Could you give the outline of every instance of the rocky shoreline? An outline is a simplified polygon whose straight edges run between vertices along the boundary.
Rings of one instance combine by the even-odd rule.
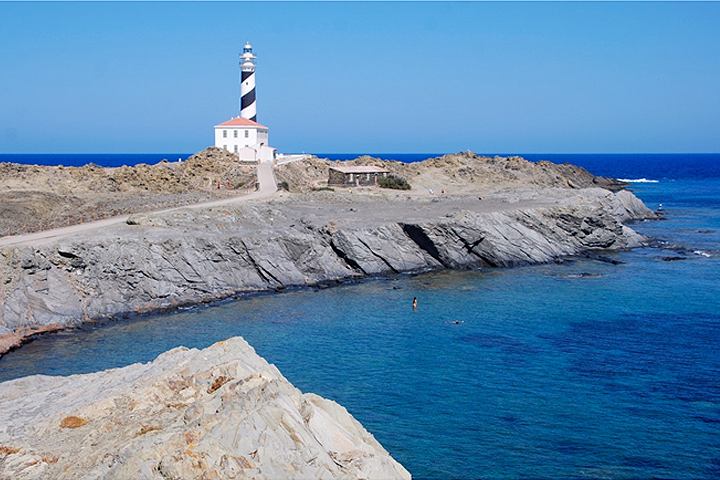
[[[480,269],[542,263],[573,255],[637,247],[648,242],[625,223],[655,217],[643,203],[615,181],[594,176],[572,165],[532,164],[517,157],[491,158],[465,153],[412,164],[382,163],[415,186],[410,192],[383,191],[373,186],[333,190],[321,188],[331,162],[314,159],[278,167],[276,177],[291,190],[270,197],[201,208],[183,208],[157,213],[138,213],[100,228],[79,230],[73,235],[0,247],[0,355],[40,334],[105,318],[114,318],[218,300],[240,294],[326,284],[381,275],[442,269]],[[0,478],[407,478],[411,477],[345,409],[331,401],[299,392],[242,340],[236,337],[201,351],[175,348],[147,364],[70,377],[32,376],[0,383]],[[195,158],[193,165],[204,163],[217,152]],[[373,164],[381,161],[367,157],[353,163]]]
[[[503,194],[469,197],[377,199],[367,195],[321,193],[288,195],[275,201],[196,210],[182,209],[170,213],[133,215],[124,224],[37,246],[6,247],[0,250],[0,272],[5,280],[0,293],[0,352],[4,352],[45,329],[58,329],[90,320],[121,316],[129,312],[143,313],[224,298],[244,292],[275,290],[293,286],[309,286],[352,278],[445,268],[456,269],[500,267],[539,263],[592,250],[633,248],[646,241],[622,222],[652,217],[653,213],[628,191],[613,193],[600,188],[576,190],[558,189],[514,191],[515,199]]]

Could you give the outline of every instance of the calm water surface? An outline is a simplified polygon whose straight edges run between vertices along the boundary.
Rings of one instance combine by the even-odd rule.
[[[380,279],[330,289],[293,291],[275,295],[260,295],[208,307],[122,321],[41,338],[0,360],[0,380],[36,373],[67,375],[146,361],[174,346],[204,347],[229,336],[241,335],[301,390],[320,394],[344,405],[417,478],[720,478],[720,200],[720,180],[713,178],[664,179],[658,183],[636,184],[632,189],[653,208],[662,202],[669,220],[634,225],[642,232],[665,241],[665,248],[649,248],[541,266],[471,272],[447,272]],[[410,306],[415,295],[420,302],[417,312]]]

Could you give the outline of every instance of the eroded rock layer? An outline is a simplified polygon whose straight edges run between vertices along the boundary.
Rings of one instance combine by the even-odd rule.
[[[464,269],[541,263],[591,250],[630,248],[641,244],[645,239],[623,224],[627,220],[650,217],[653,213],[628,191],[613,193],[601,188],[574,189],[570,188],[505,192],[480,198],[475,196],[419,198],[401,197],[393,199],[325,192],[287,196],[277,201],[200,210],[181,209],[163,214],[137,214],[121,225],[34,247],[8,247],[0,250],[0,335],[7,339],[3,352],[38,328],[58,328],[87,320],[131,312],[143,312],[212,300],[247,291],[262,291],[381,274],[441,268]]]
[[[236,337],[199,351],[180,347],[160,355],[155,361],[97,373],[64,377],[33,376],[0,383],[0,479],[229,479],[330,478],[409,479],[410,475],[342,406],[313,394],[304,394],[290,384],[275,367],[259,357],[243,339]]]

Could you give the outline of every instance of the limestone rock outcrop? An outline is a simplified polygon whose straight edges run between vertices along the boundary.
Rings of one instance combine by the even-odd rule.
[[[589,189],[518,192],[487,198],[469,197],[394,201],[336,196],[326,205],[314,197],[293,196],[291,200],[196,210],[184,209],[162,214],[136,214],[126,224],[35,247],[9,247],[0,249],[0,337],[17,338],[17,332],[44,326],[72,325],[90,319],[169,308],[235,295],[240,292],[270,290],[293,286],[311,285],[364,276],[442,268],[456,269],[509,266],[547,262],[556,258],[594,250],[632,248],[645,240],[622,223],[626,220],[651,217],[653,213],[628,191],[614,193],[598,188]]]
[[[235,337],[202,350],[180,347],[160,355],[155,361],[96,373],[63,377],[33,376],[0,383],[0,478],[5,479],[209,479],[347,478],[388,479],[409,479],[410,475],[341,405],[313,394],[304,394],[290,384],[273,365],[268,364],[241,338]]]

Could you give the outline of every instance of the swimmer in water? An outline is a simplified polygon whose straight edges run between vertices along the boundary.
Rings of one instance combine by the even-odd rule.
[[[418,302],[417,303],[417,299],[418,298],[414,297],[413,302],[413,310],[417,310]]]

